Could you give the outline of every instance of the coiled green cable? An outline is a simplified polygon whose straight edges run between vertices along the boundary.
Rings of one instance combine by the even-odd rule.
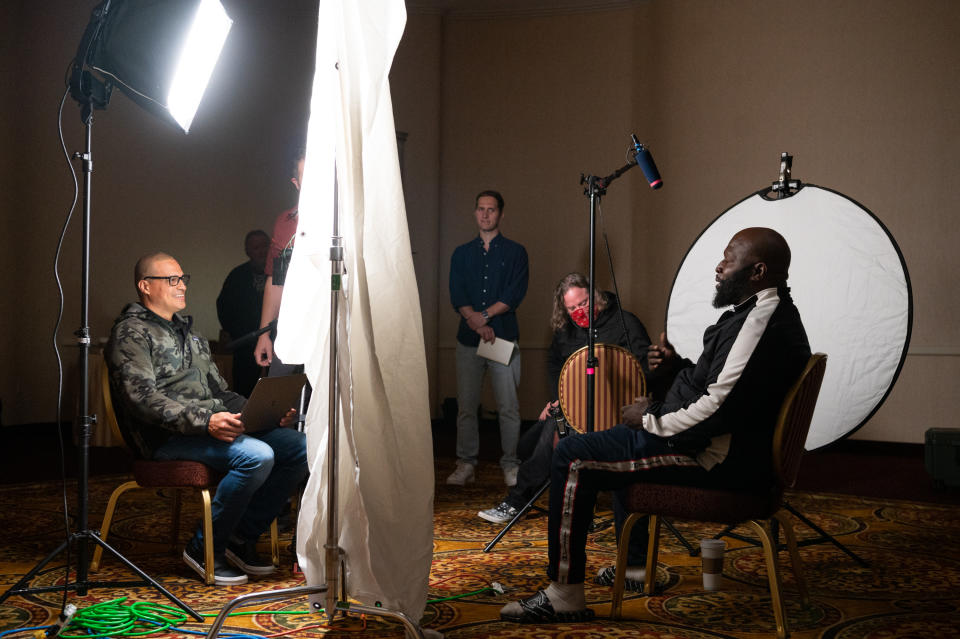
[[[59,635],[64,639],[91,639],[113,637],[134,637],[163,632],[187,620],[187,615],[178,609],[167,606],[145,602],[139,602],[125,606],[126,596],[89,606],[84,609],[78,610],[66,631]],[[70,634],[78,631],[83,634]]]
[[[137,637],[164,632],[188,621],[188,615],[180,609],[165,605],[148,602],[136,602],[125,606],[126,596],[111,600],[98,603],[77,611],[68,627],[58,636],[63,639],[105,639],[117,637]],[[438,599],[429,600],[428,603],[436,603],[468,597],[488,591],[504,593],[499,584],[494,583],[492,587],[487,587],[471,592]],[[311,610],[293,611],[260,611],[233,612],[229,616],[249,616],[267,614],[273,615],[284,614],[313,614]],[[216,617],[218,613],[203,614],[204,617]]]

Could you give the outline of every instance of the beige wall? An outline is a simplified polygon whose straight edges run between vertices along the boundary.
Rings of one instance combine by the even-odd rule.
[[[545,350],[551,340],[547,322],[555,282],[568,271],[588,268],[589,206],[579,182],[581,172],[607,175],[625,163],[628,138],[623,135],[623,123],[631,120],[631,82],[623,77],[619,65],[601,62],[629,59],[631,48],[631,15],[628,11],[543,18],[446,20],[444,38],[440,243],[440,398],[456,396],[453,356],[457,320],[447,295],[449,258],[456,246],[473,238],[477,231],[473,211],[475,193],[488,188],[499,189],[506,201],[502,226],[505,235],[525,245],[530,259],[529,292],[518,310],[523,358],[523,373],[520,392],[522,415],[534,419],[546,401]],[[625,180],[611,187],[610,205],[602,208],[622,286],[627,291],[632,281],[630,232],[631,192]],[[494,408],[493,396],[488,396],[483,408]]]
[[[542,404],[543,357],[550,287],[564,271],[586,265],[587,205],[576,179],[581,171],[604,175],[620,165],[629,133],[636,132],[653,150],[667,186],[651,193],[638,171],[615,183],[603,201],[624,303],[644,320],[652,334],[662,331],[666,300],[675,270],[696,235],[723,210],[775,179],[781,150],[794,154],[794,177],[839,191],[867,206],[888,226],[903,251],[912,279],[915,306],[912,346],[898,384],[880,412],[854,437],[920,443],[928,426],[951,426],[959,403],[941,382],[960,373],[960,336],[953,318],[959,307],[951,275],[957,271],[957,182],[949,149],[958,137],[958,81],[955,73],[960,53],[953,40],[960,24],[960,6],[947,2],[808,2],[802,3],[673,1],[628,3],[624,9],[536,16],[451,14],[443,22],[440,273],[439,398],[456,395],[452,353],[455,318],[444,307],[446,264],[453,247],[471,235],[470,196],[481,187],[499,186],[508,200],[504,232],[527,245],[531,258],[531,290],[520,312],[524,343],[523,417],[531,418]],[[597,268],[604,286],[609,282],[603,259]]]
[[[749,2],[726,3],[660,2],[649,4],[649,36],[656,38],[659,111],[654,125],[669,140],[661,155],[663,172],[680,188],[664,190],[664,209],[658,219],[649,221],[657,236],[665,240],[662,265],[653,280],[667,282],[692,233],[703,227],[713,216],[752,190],[764,187],[776,175],[777,154],[787,150],[795,156],[794,177],[837,190],[867,206],[885,223],[901,247],[911,276],[915,304],[912,346],[897,387],[879,413],[854,437],[880,440],[921,442],[926,427],[951,426],[960,404],[944,382],[960,372],[960,332],[954,319],[959,307],[952,274],[957,271],[958,177],[951,167],[951,149],[959,134],[960,81],[949,69],[957,68],[960,55],[955,39],[960,20],[960,5],[948,2],[807,2],[800,4]],[[774,19],[778,5],[790,19]]]
[[[439,295],[440,261],[440,224],[438,199],[440,195],[440,98],[442,30],[440,15],[410,17],[395,57],[391,77],[396,129],[407,134],[403,156],[404,194],[415,269],[418,282],[429,378],[431,382],[431,407],[436,408],[436,386],[438,359],[438,307],[444,298]]]
[[[452,355],[456,320],[447,295],[449,255],[475,232],[471,212],[476,191],[498,187],[507,199],[504,233],[526,245],[531,257],[530,292],[519,310],[524,351],[523,416],[532,419],[543,403],[548,308],[552,285],[565,271],[587,267],[588,204],[578,180],[581,173],[607,175],[624,163],[630,132],[652,147],[666,187],[651,193],[638,170],[615,181],[602,203],[623,301],[656,333],[662,330],[665,305],[675,269],[698,232],[724,209],[775,179],[780,151],[794,154],[794,177],[840,191],[874,211],[901,245],[912,279],[915,306],[912,351],[890,399],[857,437],[918,443],[929,426],[951,426],[960,403],[942,380],[960,379],[960,340],[953,275],[958,269],[957,181],[951,149],[958,137],[960,5],[946,0],[817,2],[651,0],[595,3],[613,9],[490,15],[412,11],[391,75],[397,128],[406,132],[404,178],[431,380],[431,406],[455,394]],[[238,24],[190,136],[171,130],[118,93],[94,124],[93,265],[91,324],[94,338],[105,336],[120,306],[133,296],[128,273],[137,255],[159,246],[175,253],[194,276],[189,307],[204,335],[217,336],[214,298],[227,271],[242,260],[241,239],[248,228],[265,227],[291,196],[282,169],[284,143],[305,122],[312,69],[315,1],[285,0],[270,4],[235,0],[226,3]],[[24,1],[2,9],[5,38],[0,61],[5,97],[17,86],[16,100],[3,100],[4,141],[2,215],[3,320],[0,389],[4,424],[52,421],[57,369],[49,347],[57,302],[48,263],[73,190],[58,144],[53,114],[62,94],[61,78],[93,6],[58,0],[42,6]],[[67,303],[59,341],[69,343],[78,324],[79,235],[73,227],[61,260]],[[63,117],[68,151],[83,147],[76,105],[68,100]],[[599,282],[610,286],[603,250],[598,255]],[[67,348],[64,363],[71,367],[76,349]]]

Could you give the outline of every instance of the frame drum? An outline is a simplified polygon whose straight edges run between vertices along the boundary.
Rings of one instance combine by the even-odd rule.
[[[598,361],[595,377],[595,408],[594,431],[606,430],[621,422],[621,411],[624,406],[633,403],[635,398],[646,394],[645,378],[640,364],[630,351],[617,345],[597,343],[595,347],[595,355]],[[585,346],[569,356],[561,369],[558,392],[560,407],[569,425],[581,433],[585,432],[587,419],[586,392],[586,365],[589,347]]]

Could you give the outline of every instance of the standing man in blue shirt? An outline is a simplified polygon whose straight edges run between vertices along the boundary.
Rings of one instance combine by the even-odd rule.
[[[475,203],[475,214],[480,236],[456,248],[452,256],[449,282],[451,303],[460,316],[456,350],[458,414],[457,421],[457,467],[445,483],[461,486],[474,480],[479,449],[478,410],[485,372],[489,371],[498,409],[502,452],[500,463],[507,487],[515,485],[519,463],[517,453],[520,419],[517,391],[521,373],[521,357],[519,346],[515,345],[509,364],[505,365],[476,354],[480,340],[493,343],[497,337],[517,344],[519,332],[516,310],[526,294],[529,273],[527,252],[523,246],[504,237],[498,229],[503,215],[504,199],[497,191],[487,190],[478,194]]]

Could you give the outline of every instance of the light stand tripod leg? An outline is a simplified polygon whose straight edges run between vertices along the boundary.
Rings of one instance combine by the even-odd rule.
[[[869,564],[808,518],[800,513],[787,502],[784,502],[784,508],[799,519],[806,525],[821,536],[817,538],[798,541],[798,546],[805,546],[818,544],[827,542],[831,543],[863,567],[870,568]]]
[[[783,507],[811,529],[817,533],[819,537],[797,541],[797,546],[806,546],[827,543],[831,543],[864,568],[870,568],[869,563],[864,560],[849,549],[811,520],[792,507],[788,502],[784,502]],[[761,545],[754,538],[743,536],[733,532],[737,525],[731,525],[715,535],[715,539],[726,536],[750,543],[754,545]],[[785,545],[779,544],[777,549],[783,549]],[[773,539],[777,543],[777,536]]]
[[[73,541],[72,537],[64,541],[55,549],[29,571],[9,589],[0,596],[0,605],[10,596],[28,594],[36,591],[32,589],[25,588],[32,578],[41,572],[45,566],[64,550],[66,549],[67,545]],[[58,586],[56,590],[62,590],[63,586]],[[67,567],[68,572],[70,567]]]
[[[525,504],[505,527],[484,547],[483,552],[490,552],[493,548],[502,538],[530,509],[535,508],[534,504],[542,495],[550,485],[550,480],[548,479],[530,500]]]
[[[208,639],[216,639],[227,618],[235,609],[261,602],[288,600],[311,595],[327,593],[329,588],[325,586],[304,586],[265,592],[242,595],[227,603],[214,620],[207,635]],[[404,627],[408,639],[423,639],[424,635],[419,626],[402,613],[381,608],[343,602],[337,602],[335,611],[327,612],[328,616],[335,612],[365,614],[387,617],[399,621]]]
[[[79,592],[94,588],[152,586],[174,604],[199,622],[204,621],[204,617],[191,608],[102,539],[93,530],[74,534],[60,545],[26,574],[13,586],[0,597],[0,604],[10,596],[61,591],[65,589]],[[46,565],[67,548],[68,544],[79,543],[88,539],[107,551],[143,580],[125,582],[117,581],[89,581],[85,576],[82,581],[78,578],[75,582],[62,585],[29,588],[25,587],[31,579],[41,572]],[[66,566],[68,579],[70,566]]]
[[[161,593],[169,600],[187,613],[195,619],[200,622],[204,621],[204,617],[195,611],[169,591],[159,583],[121,554],[121,553],[99,537],[96,533],[92,532],[88,535],[95,543],[103,548],[124,564],[128,568],[134,572],[143,579],[146,584],[151,586]]]
[[[698,555],[699,549],[691,545],[683,536],[677,528],[673,525],[671,521],[665,518],[661,518],[661,523],[668,528],[668,529],[675,537],[687,550],[691,557]]]

